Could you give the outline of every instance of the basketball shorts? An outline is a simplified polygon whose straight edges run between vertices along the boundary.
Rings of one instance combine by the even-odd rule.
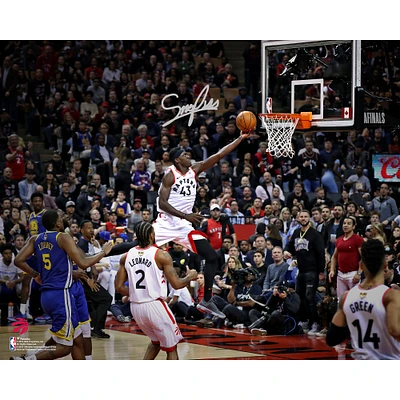
[[[154,344],[159,344],[162,351],[170,352],[174,350],[179,342],[183,341],[183,337],[177,324],[175,318],[168,305],[163,300],[159,299],[154,301],[143,303],[131,303],[131,312],[134,319],[145,335],[149,337]]]
[[[90,318],[88,310],[88,306],[85,295],[83,285],[78,281],[74,281],[70,290],[71,295],[74,297],[76,310],[78,315],[78,321],[81,325],[90,322]]]
[[[75,304],[75,300],[68,289],[47,289],[41,291],[41,302],[43,311],[51,317],[52,323],[50,330],[51,335],[55,342],[64,345],[69,346],[73,346],[73,339],[81,333]]]
[[[196,246],[194,245],[194,241],[200,239],[207,238],[204,233],[195,230],[189,221],[168,215],[163,212],[160,212],[158,218],[154,221],[153,225],[155,232],[155,242],[157,246],[160,246],[171,241],[180,244],[197,254]]]

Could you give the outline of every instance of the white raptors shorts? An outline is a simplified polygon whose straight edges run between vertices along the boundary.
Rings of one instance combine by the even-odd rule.
[[[157,246],[161,246],[166,243],[172,241],[186,247],[193,252],[197,254],[197,251],[194,244],[195,240],[206,238],[208,237],[204,233],[195,230],[189,221],[168,215],[163,212],[160,212],[158,218],[153,222],[153,227],[155,231],[155,242]]]
[[[143,303],[131,303],[131,312],[134,319],[144,334],[148,336],[153,343],[160,344],[160,349],[167,352],[173,351],[176,347],[178,343],[184,340],[176,321],[169,307],[164,300],[159,299],[154,301]]]

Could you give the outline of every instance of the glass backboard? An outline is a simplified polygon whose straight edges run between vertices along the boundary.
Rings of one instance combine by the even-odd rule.
[[[272,98],[272,113],[298,113],[302,111],[313,111],[313,117],[312,126],[316,128],[346,128],[354,126],[356,101],[355,96],[355,87],[360,85],[360,67],[361,45],[360,41],[350,40],[334,41],[330,40],[312,41],[304,40],[300,41],[263,41],[262,107],[262,112],[266,113],[266,102],[268,98]]]

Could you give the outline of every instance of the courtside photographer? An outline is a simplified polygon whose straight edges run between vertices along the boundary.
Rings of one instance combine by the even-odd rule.
[[[240,325],[247,326],[250,324],[249,313],[254,306],[254,302],[250,298],[250,296],[260,296],[262,292],[261,286],[253,283],[259,276],[258,268],[250,267],[248,268],[243,268],[233,271],[231,279],[231,287],[226,300],[219,296],[213,296],[212,300],[217,306],[226,316],[224,324],[228,327]],[[214,321],[216,326],[222,325],[223,321],[222,319],[218,319],[218,321]]]
[[[251,300],[254,304],[254,308],[249,313],[251,324],[248,328],[252,334],[259,335],[265,335],[269,334],[274,335],[303,334],[302,328],[297,323],[297,314],[299,310],[301,301],[300,297],[295,291],[295,282],[284,282],[274,287],[272,295],[264,305],[265,297],[261,296],[251,296]]]

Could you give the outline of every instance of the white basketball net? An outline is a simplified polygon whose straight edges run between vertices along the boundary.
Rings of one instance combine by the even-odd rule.
[[[291,140],[299,119],[292,117],[289,115],[279,114],[281,115],[265,115],[260,117],[263,125],[266,130],[268,137],[267,151],[273,156],[278,158],[283,157],[288,157],[292,158],[294,156],[295,152],[292,147]]]

